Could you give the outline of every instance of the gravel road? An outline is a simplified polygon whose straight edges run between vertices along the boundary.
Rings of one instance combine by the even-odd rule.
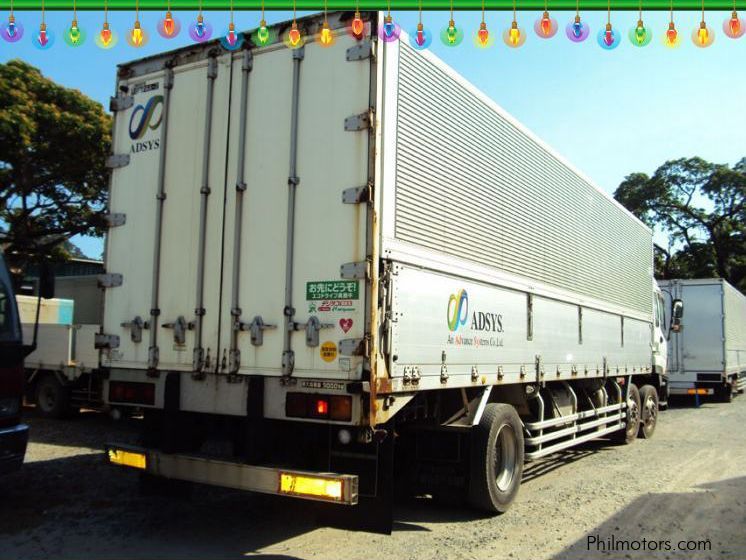
[[[662,414],[654,437],[623,448],[597,443],[528,465],[518,500],[508,514],[492,518],[479,517],[468,510],[445,507],[424,498],[396,504],[394,533],[390,537],[315,526],[307,504],[206,487],[198,487],[188,499],[145,498],[138,495],[135,474],[106,466],[101,449],[105,441],[134,441],[136,420],[115,423],[93,411],[65,421],[42,420],[29,411],[32,439],[23,471],[0,479],[0,559],[155,558],[237,558],[245,556],[279,559],[305,558],[342,559],[472,558],[549,559],[628,558],[635,559],[746,558],[746,397],[739,397],[731,404],[706,404],[697,409],[683,404]],[[706,541],[687,545],[706,550],[679,550],[679,541]]]

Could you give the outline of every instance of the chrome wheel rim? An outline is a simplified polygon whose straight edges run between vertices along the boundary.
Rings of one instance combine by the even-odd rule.
[[[629,421],[628,431],[631,433],[636,430],[639,425],[640,419],[640,411],[637,403],[634,399],[630,398],[627,403],[628,407],[628,423]]]
[[[648,396],[645,403],[645,414],[646,412],[645,424],[646,428],[650,428],[655,424],[657,416],[657,407],[653,396]]]
[[[516,436],[512,427],[506,424],[500,427],[496,438],[495,457],[495,479],[497,488],[502,492],[507,491],[511,485],[517,469]]]

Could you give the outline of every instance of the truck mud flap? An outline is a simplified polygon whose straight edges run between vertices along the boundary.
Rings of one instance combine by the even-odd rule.
[[[316,504],[316,521],[320,525],[344,529],[376,533],[390,535],[393,529],[394,478],[394,438],[389,434],[378,446],[378,459],[377,463],[375,496],[360,496],[358,505],[352,509],[343,509],[326,507],[322,504]]]

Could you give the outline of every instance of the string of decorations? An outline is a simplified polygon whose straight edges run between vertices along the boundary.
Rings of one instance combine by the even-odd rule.
[[[261,0],[261,17],[258,28],[251,34],[252,45],[265,46],[281,41],[290,49],[300,48],[306,42],[296,18],[297,0],[293,0],[293,21],[281,40],[275,28],[268,27],[265,18],[265,3]],[[597,31],[597,42],[604,50],[614,50],[621,42],[621,34],[613,27],[611,19],[611,0],[606,1],[606,24]],[[454,0],[449,1],[449,22],[441,29],[440,38],[445,47],[454,47],[463,43],[464,29],[456,24],[454,12]],[[651,43],[653,33],[643,20],[643,0],[639,0],[637,24],[629,29],[628,38],[634,47],[645,47]],[[410,46],[419,50],[428,48],[432,42],[432,34],[423,24],[423,0],[418,0],[418,24],[408,34]],[[24,37],[24,28],[14,12],[14,0],[10,0],[10,8],[7,20],[0,28],[0,37],[8,43],[17,43]],[[590,28],[580,15],[580,0],[576,0],[574,18],[566,25],[565,34],[569,40],[576,43],[584,42],[590,34]],[[705,1],[701,0],[701,20],[691,35],[692,43],[699,48],[709,47],[715,41],[715,31],[706,23]],[[512,0],[512,22],[502,35],[504,43],[511,48],[519,48],[526,42],[527,35],[517,22],[517,0]],[[544,0],[544,11],[534,22],[534,32],[540,39],[550,39],[558,33],[558,23],[549,13],[548,0]],[[77,0],[72,0],[72,21],[63,36],[65,44],[74,48],[83,45],[88,34],[79,24],[77,14]],[[385,42],[398,41],[402,30],[391,14],[391,0],[387,0],[385,15],[377,30],[378,37]],[[230,20],[227,29],[218,39],[225,50],[239,50],[244,42],[244,35],[236,30],[234,18],[234,2],[230,0]],[[171,0],[166,0],[166,11],[164,17],[158,21],[156,29],[161,37],[169,40],[179,36],[181,24],[171,11]],[[47,27],[45,0],[41,0],[41,20],[38,33],[32,35],[32,42],[39,50],[47,50],[54,44],[55,34]],[[212,35],[212,26],[204,19],[201,0],[199,0],[197,19],[188,26],[189,38],[199,43],[209,40]],[[731,39],[738,39],[746,34],[746,22],[738,15],[736,1],[733,0],[732,11],[722,24],[724,34]],[[108,50],[117,44],[118,36],[108,22],[108,0],[104,0],[104,22],[94,40],[97,46]],[[136,49],[148,43],[148,33],[142,26],[139,18],[140,0],[135,0],[135,22],[126,35],[127,43]],[[354,15],[347,27],[347,33],[357,41],[369,36],[371,23],[363,20],[358,0],[356,0]],[[485,15],[485,0],[481,0],[481,21],[473,36],[473,44],[478,48],[489,48],[495,40],[488,30]],[[323,1],[323,22],[314,38],[323,48],[334,44],[336,35],[327,18],[328,0]],[[680,35],[675,25],[673,0],[669,2],[669,24],[661,40],[666,47],[676,48],[681,45]]]

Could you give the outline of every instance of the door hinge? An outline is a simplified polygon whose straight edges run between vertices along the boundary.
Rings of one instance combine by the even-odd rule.
[[[348,48],[346,52],[346,61],[358,61],[365,60],[373,56],[372,42],[369,40],[365,40],[352,47]]]
[[[342,202],[345,204],[355,204],[366,203],[370,201],[372,190],[371,185],[363,185],[365,186],[353,187],[344,190],[342,196]]]
[[[344,127],[345,131],[361,131],[370,128],[373,121],[373,110],[369,109],[368,111],[360,114],[347,117],[344,122]]]
[[[122,213],[110,213],[103,216],[106,223],[107,227],[111,228],[120,226],[126,224],[126,214]]]
[[[128,109],[134,105],[134,97],[130,95],[120,94],[110,98],[110,112],[116,112]]]
[[[130,162],[130,158],[129,154],[112,154],[107,158],[106,163],[106,167],[110,169],[115,169],[127,166]]]
[[[123,275],[119,273],[108,273],[102,274],[97,276],[98,282],[98,286],[101,288],[107,288],[118,287],[123,284]]]
[[[120,344],[120,340],[119,336],[101,333],[96,333],[94,339],[94,349],[113,349],[118,348]]]
[[[346,279],[353,280],[368,279],[370,274],[370,266],[368,261],[361,261],[359,262],[352,262],[341,265],[340,272],[341,278]]]

